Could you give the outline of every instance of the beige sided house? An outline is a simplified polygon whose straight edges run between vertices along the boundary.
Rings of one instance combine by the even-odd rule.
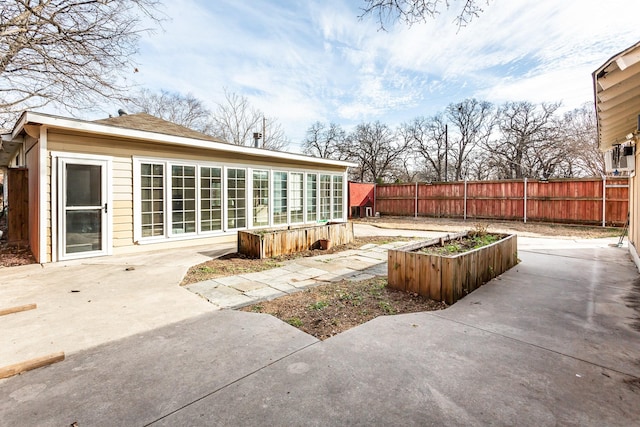
[[[599,142],[600,149],[605,152],[605,158],[608,170],[616,171],[621,170],[629,176],[629,250],[636,264],[640,269],[640,260],[638,248],[640,241],[640,183],[635,167],[638,162],[637,157],[638,153],[636,148],[640,135],[640,41],[632,46],[617,54],[607,61],[593,73],[594,90]]]
[[[155,249],[236,241],[238,230],[309,224],[325,221],[347,221],[347,170],[351,163],[234,145],[146,114],[125,115],[96,121],[85,121],[26,111],[11,132],[2,136],[0,167],[9,172],[22,172],[29,185],[13,186],[24,188],[24,200],[28,200],[28,242],[38,262],[50,262]],[[12,183],[9,179],[5,187],[11,201]],[[18,211],[9,205],[9,213]]]

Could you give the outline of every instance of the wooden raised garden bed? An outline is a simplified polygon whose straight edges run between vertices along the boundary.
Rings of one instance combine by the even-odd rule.
[[[351,243],[354,239],[353,223],[334,223],[287,229],[244,231],[238,231],[238,252],[252,258],[269,258],[317,248]]]
[[[501,274],[517,264],[517,235],[505,235],[494,243],[454,255],[446,255],[430,253],[425,253],[422,249],[438,245],[443,246],[449,242],[469,235],[467,232],[416,243],[388,251],[388,285],[393,288],[419,294],[427,298],[452,304],[490,280]]]

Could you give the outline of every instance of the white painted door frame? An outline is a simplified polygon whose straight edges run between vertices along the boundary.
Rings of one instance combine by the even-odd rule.
[[[55,176],[51,176],[55,186],[52,190],[52,216],[56,215],[52,220],[52,243],[55,242],[53,253],[54,261],[59,261],[108,255],[112,254],[112,172],[112,162],[111,157],[86,155],[71,153],[52,153],[52,164],[55,164]],[[100,167],[99,197],[97,201],[86,206],[67,206],[67,169],[68,165],[95,166]],[[91,212],[89,211],[99,212],[99,248],[84,250],[80,249],[82,245],[75,246],[78,251],[68,251],[67,238],[68,230],[67,213],[78,212]]]

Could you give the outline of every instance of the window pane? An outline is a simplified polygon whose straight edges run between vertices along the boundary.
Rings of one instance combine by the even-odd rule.
[[[299,173],[290,173],[290,213],[291,217],[290,219],[291,223],[296,223],[303,222],[304,218],[303,213],[303,206],[304,202],[303,195],[303,174]]]
[[[172,220],[172,233],[176,234],[189,233],[195,232],[195,179],[185,177],[191,177],[195,175],[195,166],[180,166],[174,165],[172,168]]]
[[[343,183],[342,176],[334,175],[333,178],[333,205],[332,203],[333,211],[332,219],[342,219],[343,213]]]
[[[101,206],[102,194],[101,165],[66,164],[66,181],[67,185],[66,196],[66,207],[94,206],[92,207]]]
[[[142,237],[160,236],[164,234],[164,165],[160,164],[141,163],[141,186],[140,190],[141,202],[141,213]]]
[[[317,221],[317,174],[307,174],[307,221]]]
[[[269,175],[267,171],[253,171],[253,226],[264,226],[269,224],[269,207],[268,203],[269,195]]]
[[[331,175],[320,175],[320,194],[319,198],[320,204],[320,221],[326,221],[330,219],[331,211]]]
[[[101,217],[102,213],[102,209],[94,209],[90,210],[74,210],[65,212],[66,230],[65,238],[66,244],[65,251],[67,254],[99,250],[102,248],[102,222]]]
[[[227,180],[228,196],[227,200],[228,204],[227,211],[227,227],[231,229],[246,227],[246,202],[244,196],[246,187],[245,174],[245,169],[227,169]]]
[[[220,189],[221,187],[220,168],[200,167],[201,178],[200,180],[201,190],[200,209],[201,215],[200,226],[202,231],[217,231],[221,230],[221,225],[220,221],[215,221],[214,218],[220,218],[221,212],[221,196]]]
[[[287,187],[287,172],[274,172],[274,176],[273,207],[273,220],[274,224],[287,224],[287,204],[288,200]]]

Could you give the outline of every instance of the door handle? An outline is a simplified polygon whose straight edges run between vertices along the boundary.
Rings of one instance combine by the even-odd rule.
[[[108,205],[106,202],[104,205],[104,212],[107,213],[108,211]]]

